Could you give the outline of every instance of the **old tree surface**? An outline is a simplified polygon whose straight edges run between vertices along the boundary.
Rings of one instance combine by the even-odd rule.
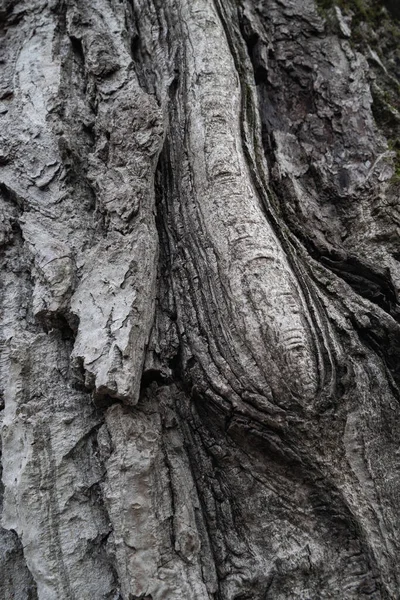
[[[2,462],[0,550],[0,599],[5,600],[249,600],[398,599],[400,586],[400,306],[400,210],[399,30],[395,2],[293,0],[2,0],[0,14],[3,55],[0,68],[1,420]]]

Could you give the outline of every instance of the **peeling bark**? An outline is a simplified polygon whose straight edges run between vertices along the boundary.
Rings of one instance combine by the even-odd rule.
[[[174,0],[5,0],[0,6],[2,57],[0,96],[1,397],[0,598],[23,600],[192,600],[397,599],[400,587],[399,466],[400,243],[399,239],[400,107],[398,103],[400,26],[393,2],[377,9],[369,1],[321,0]]]

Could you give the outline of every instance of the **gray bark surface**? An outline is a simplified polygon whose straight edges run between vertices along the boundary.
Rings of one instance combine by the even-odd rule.
[[[362,0],[205,0],[2,0],[0,7],[1,62],[0,75],[0,393],[1,455],[0,600],[397,600],[400,596],[400,302],[400,140],[400,15],[395,1],[376,4]]]

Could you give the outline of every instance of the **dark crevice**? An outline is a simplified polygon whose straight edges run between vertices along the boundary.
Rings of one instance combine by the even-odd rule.
[[[149,68],[149,56],[142,44],[140,30],[140,19],[132,5],[132,14],[130,19],[131,33],[129,46],[129,50],[133,63],[135,72],[140,86],[143,90],[151,95],[155,95],[155,91],[157,87],[155,81],[155,74],[151,66]]]
[[[388,372],[388,382],[391,387],[394,396],[400,403],[400,352],[399,335],[398,331],[389,332],[385,330],[376,317],[371,317],[371,328],[361,327],[356,320],[352,320],[353,327],[357,332],[363,344],[370,349],[380,358]]]
[[[78,318],[72,314],[64,315],[60,313],[49,313],[48,311],[44,310],[36,314],[37,319],[42,325],[45,332],[49,333],[54,329],[58,330],[61,335],[61,339],[65,341],[69,341],[73,342],[75,340],[78,328],[79,322]]]
[[[73,36],[70,36],[70,40],[73,51],[77,59],[79,64],[83,67],[85,60],[83,47],[81,39],[78,38]]]
[[[400,308],[398,302],[397,295],[388,269],[384,272],[379,273],[371,266],[366,264],[356,257],[342,252],[329,251],[328,249],[317,248],[315,244],[309,239],[302,236],[302,240],[310,255],[333,273],[338,276],[351,286],[356,293],[378,306],[393,317],[397,322],[400,322]]]
[[[141,380],[140,397],[145,393],[146,389],[150,387],[154,383],[155,383],[161,386],[170,383],[170,381],[160,370],[154,369],[148,369],[143,371]]]
[[[159,338],[159,345],[163,349],[158,357],[161,363],[160,369],[148,369],[142,374],[142,392],[153,382],[163,385],[181,380],[181,343],[176,347],[168,348],[168,343],[164,342],[164,336],[168,335],[164,327],[158,324],[165,323],[165,318],[173,326],[176,322],[176,311],[172,288],[171,259],[171,248],[168,230],[168,219],[167,196],[170,192],[172,184],[170,168],[167,155],[167,145],[165,144],[160,154],[155,172],[155,222],[158,235],[159,247],[159,259],[157,273],[157,290],[155,320],[155,333]],[[172,372],[172,377],[164,375]]]
[[[105,412],[107,409],[116,404],[123,404],[122,400],[111,396],[107,394],[99,393],[93,393],[92,399],[95,407],[100,410]]]
[[[82,123],[82,128],[88,139],[88,143],[91,147],[95,147],[96,137],[94,129],[95,125],[94,122],[89,124]]]
[[[4,201],[9,203],[17,207],[21,211],[28,210],[25,200],[20,196],[11,188],[2,182],[0,184],[0,193]]]
[[[360,295],[379,306],[388,313],[396,320],[400,322],[400,309],[397,302],[396,292],[389,273],[383,274],[378,273],[368,266],[364,264],[355,257],[347,256],[343,259],[332,253],[325,256],[321,254],[318,258],[321,263],[343,279]]]

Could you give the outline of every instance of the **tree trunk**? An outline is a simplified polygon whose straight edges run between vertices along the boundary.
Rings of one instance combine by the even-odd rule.
[[[1,391],[2,467],[0,549],[0,598],[6,600],[251,600],[398,599],[400,586],[400,361],[400,212],[397,198],[400,190],[400,29],[396,2],[378,5],[363,0],[255,0],[2,0],[0,13],[3,54],[0,76]]]

